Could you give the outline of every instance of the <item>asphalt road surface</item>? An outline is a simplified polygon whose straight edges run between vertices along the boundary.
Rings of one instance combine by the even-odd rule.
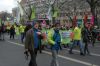
[[[23,45],[20,41],[20,37],[16,36],[14,40],[10,40],[9,38],[10,37],[6,35],[5,37],[5,41],[0,41],[0,66],[28,66],[28,64],[30,57],[27,61],[25,58],[24,51],[24,43]],[[91,57],[90,55],[82,56],[79,55],[79,49],[74,49],[73,53],[74,52],[73,56],[72,54],[71,56],[68,52],[68,49],[65,48],[59,52],[58,59],[60,66],[100,66],[100,43],[98,43],[100,42],[96,43],[95,47],[92,47],[90,44],[89,48],[91,53]],[[42,54],[38,53],[37,60],[37,62],[38,66],[50,66],[50,61],[51,63],[52,58],[50,50],[46,49],[47,50],[44,50]]]

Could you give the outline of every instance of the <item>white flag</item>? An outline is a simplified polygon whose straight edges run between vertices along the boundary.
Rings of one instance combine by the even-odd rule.
[[[50,20],[52,20],[52,10],[51,12],[52,8],[50,5],[49,8],[47,15],[47,18]]]
[[[22,7],[20,3],[18,1],[18,6],[21,16],[25,15],[24,14],[24,12]]]
[[[16,20],[18,24],[20,20],[20,12],[18,7],[17,9],[17,13]]]

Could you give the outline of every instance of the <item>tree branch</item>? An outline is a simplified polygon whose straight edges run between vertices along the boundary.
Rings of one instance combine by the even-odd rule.
[[[31,5],[29,0],[28,0],[27,4],[28,4],[30,10],[29,19],[30,20],[32,14],[32,10]]]
[[[54,0],[54,3],[52,5],[53,7],[56,2],[56,0]]]
[[[98,0],[96,0],[95,3],[96,4],[100,1]]]
[[[21,6],[27,17],[29,17],[29,16],[22,5],[17,1],[17,3]]]
[[[60,9],[62,5],[64,5],[67,1],[67,0],[62,3],[61,4],[58,8]]]
[[[90,4],[91,4],[91,0],[85,0]]]

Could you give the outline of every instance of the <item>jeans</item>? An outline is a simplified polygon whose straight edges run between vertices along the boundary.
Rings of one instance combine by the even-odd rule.
[[[10,34],[10,39],[13,37],[14,40],[14,34]]]
[[[74,41],[70,48],[70,52],[72,52],[72,48],[73,50],[74,46],[79,45],[80,49],[80,53],[83,53],[84,46],[83,48],[82,41],[80,40],[74,40]]]
[[[85,55],[87,51],[88,54],[90,54],[88,47],[88,42],[85,42],[84,53]]]
[[[0,39],[3,40],[4,40],[4,32],[0,32]]]
[[[21,33],[21,41],[23,44],[24,35],[25,37],[24,33]]]
[[[51,66],[59,66],[59,64],[57,60],[58,55],[57,57],[58,53],[56,50],[51,50],[52,52],[52,57]]]
[[[37,54],[38,49],[34,49],[34,52],[33,50],[29,50],[29,51],[31,58],[29,64],[29,66],[37,66],[36,60]]]

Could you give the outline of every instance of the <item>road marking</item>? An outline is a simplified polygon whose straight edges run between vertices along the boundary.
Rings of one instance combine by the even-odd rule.
[[[95,56],[99,56],[100,58],[100,54],[91,53],[91,55]],[[75,50],[72,51],[76,52],[80,52],[81,51]],[[69,50],[68,48],[67,50]]]
[[[63,55],[58,55],[58,57],[68,60],[74,62],[82,64],[89,66],[100,66],[98,65],[97,65],[90,63],[79,60],[68,57],[62,56]],[[8,42],[12,44],[13,44],[24,47],[24,45],[22,44],[17,43],[9,41],[6,42]],[[51,52],[43,51],[45,54],[51,55]]]
[[[100,46],[95,46],[93,47],[100,48]]]
[[[8,39],[10,39],[10,36],[4,36]],[[14,39],[19,39],[16,37],[14,37]]]
[[[23,44],[15,43],[16,42],[6,41],[8,42],[16,45],[23,46],[25,46]]]
[[[63,55],[58,55],[58,57],[71,61],[82,64],[89,66],[99,66],[97,65],[86,62],[75,59],[69,57],[61,56]],[[45,53],[51,55],[51,52],[43,51]]]

